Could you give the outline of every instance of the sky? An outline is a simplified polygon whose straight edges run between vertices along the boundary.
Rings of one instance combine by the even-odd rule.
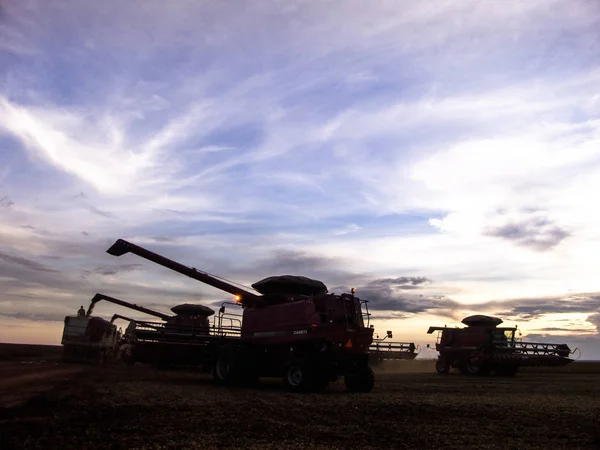
[[[171,1],[98,2],[5,0],[0,7],[0,341],[60,344],[64,316],[74,313],[98,292],[165,311],[179,303],[213,304],[229,299],[227,295],[129,254],[118,258],[105,252],[116,239],[123,238],[191,266],[247,285],[271,275],[292,274],[321,279],[333,293],[356,287],[358,297],[368,300],[376,333],[393,330],[395,340],[435,343],[426,330],[431,325],[459,325],[463,317],[476,313],[498,316],[509,326],[518,325],[524,340],[566,343],[579,349],[582,359],[600,359],[600,213],[595,202],[600,188],[600,6],[594,0],[462,1],[243,1],[237,2]],[[130,311],[100,303],[93,312],[103,317]]]

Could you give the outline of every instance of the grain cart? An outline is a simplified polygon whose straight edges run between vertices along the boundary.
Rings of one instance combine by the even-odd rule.
[[[369,362],[369,348],[373,338],[373,329],[369,325],[369,315],[366,301],[355,297],[354,292],[337,295],[330,293],[321,281],[299,276],[286,275],[269,277],[253,284],[252,289],[181,264],[119,238],[106,252],[118,257],[129,252],[235,296],[241,311],[239,326],[233,322],[226,327],[218,321],[224,317],[221,313],[213,322],[213,326],[208,335],[196,335],[192,338],[198,345],[198,352],[211,363],[201,365],[212,372],[214,381],[223,384],[251,383],[262,377],[281,377],[288,388],[294,391],[320,390],[342,376],[349,391],[370,392],[374,385],[374,374]]]
[[[61,344],[63,348],[62,360],[66,362],[87,362],[97,364],[104,364],[113,360],[117,352],[119,338],[116,325],[99,317],[90,317],[83,315],[66,316],[64,320],[64,326]]]
[[[479,375],[488,375],[492,372],[501,376],[514,376],[520,367],[527,366],[565,366],[574,360],[569,358],[572,352],[566,344],[532,343],[515,341],[515,335],[518,328],[498,327],[503,321],[498,318],[481,315],[474,315],[461,320],[467,327],[463,328],[435,327],[429,327],[428,334],[439,331],[436,347],[439,355],[436,365],[436,371],[440,374],[447,374],[451,368],[458,368],[462,374]]]
[[[419,347],[412,343],[407,342],[387,341],[386,338],[393,338],[393,335],[391,331],[387,331],[386,335],[383,339],[375,338],[369,348],[370,361],[373,366],[381,364],[387,360],[410,360],[415,359],[419,352]]]

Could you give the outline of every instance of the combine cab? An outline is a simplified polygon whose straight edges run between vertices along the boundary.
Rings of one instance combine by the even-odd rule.
[[[61,344],[63,345],[63,354],[62,359],[66,362],[85,362],[97,364],[104,364],[112,360],[116,354],[120,337],[116,327],[113,323],[97,317],[90,317],[83,315],[65,317],[64,326]]]
[[[493,371],[496,375],[507,376],[515,375],[520,367],[527,366],[564,366],[574,361],[568,357],[573,353],[566,344],[528,343],[515,341],[516,328],[497,327],[503,322],[500,318],[478,315],[465,318],[462,322],[468,326],[464,328],[430,327],[428,333],[439,332],[436,350],[440,353],[436,365],[436,371],[440,374],[447,374],[451,368],[458,368],[463,374],[478,375],[488,375]]]
[[[369,316],[365,301],[355,297],[354,293],[337,295],[328,293],[327,288],[322,282],[304,277],[289,275],[270,277],[253,284],[252,288],[244,287],[176,262],[119,238],[107,252],[115,256],[133,253],[141,257],[233,295],[240,313],[225,313],[225,303],[212,319],[212,324],[208,319],[213,313],[207,309],[191,313],[193,324],[183,318],[182,311],[174,318],[163,319],[165,323],[139,323],[135,325],[133,355],[167,363],[174,359],[197,365],[212,373],[215,382],[225,384],[251,383],[262,377],[281,377],[289,389],[294,391],[321,390],[331,382],[343,377],[348,391],[370,392],[374,385],[374,374],[369,362],[369,348],[373,340],[373,328],[368,326]]]
[[[418,354],[419,348],[413,343],[390,341],[386,341],[387,338],[392,338],[393,336],[391,331],[387,331],[386,337],[382,339],[375,339],[369,348],[370,361],[373,366],[382,364],[385,360],[413,360]]]

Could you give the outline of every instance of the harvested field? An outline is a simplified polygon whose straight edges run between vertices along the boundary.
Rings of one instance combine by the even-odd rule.
[[[32,360],[39,361],[54,361],[59,360],[62,353],[62,346],[39,345],[23,344],[14,344],[0,343],[0,361],[8,361],[23,360],[28,361]]]
[[[5,402],[6,391],[0,391],[0,431],[0,448],[144,448],[153,449],[174,448],[504,448],[598,448],[600,444],[600,368],[598,364],[588,365],[583,373],[558,373],[554,369],[545,373],[522,373],[513,378],[471,378],[455,375],[439,376],[431,372],[432,362],[415,360],[386,363],[378,371],[375,391],[369,394],[347,394],[340,381],[323,393],[302,395],[285,392],[278,380],[265,380],[255,389],[232,389],[212,385],[209,376],[185,371],[161,371],[142,366],[97,368],[86,366],[46,363],[38,365],[37,375],[47,373],[46,389],[41,392],[29,391],[18,404]],[[2,382],[14,376],[14,369],[1,371]],[[57,376],[52,374],[57,367],[68,371]],[[10,390],[13,396],[20,386],[13,384]],[[42,386],[45,377],[41,376],[37,379]]]

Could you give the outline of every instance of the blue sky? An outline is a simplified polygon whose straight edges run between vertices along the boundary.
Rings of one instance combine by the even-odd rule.
[[[166,308],[183,301],[216,301],[224,295],[128,256],[117,260],[104,252],[120,236],[198,267],[247,284],[278,272],[292,272],[322,279],[329,287],[354,286],[371,300],[377,330],[393,329],[396,336],[425,343],[428,325],[457,322],[471,312],[498,314],[534,338],[567,341],[586,349],[584,357],[600,357],[597,348],[600,319],[600,287],[596,271],[600,250],[599,218],[594,199],[600,185],[600,8],[593,1],[532,1],[522,2],[367,2],[353,1],[157,2],[14,2],[3,4],[0,37],[0,291],[0,339],[59,342],[62,318],[100,292]],[[399,277],[425,277],[429,281],[410,288]],[[109,315],[114,311],[107,305],[97,313]]]

